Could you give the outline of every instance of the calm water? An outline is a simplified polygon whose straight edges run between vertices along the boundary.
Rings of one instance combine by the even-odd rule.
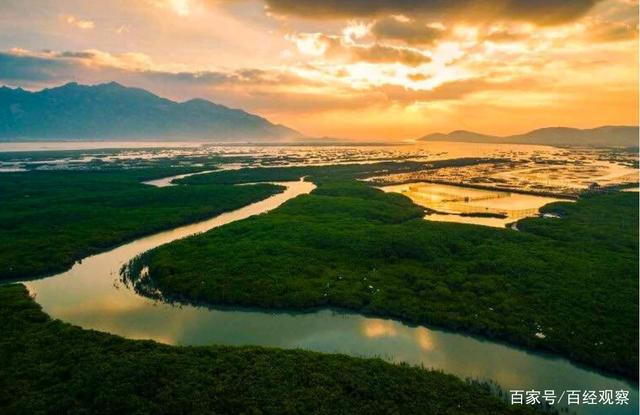
[[[552,202],[561,201],[562,199],[494,190],[486,190],[457,186],[418,182],[380,187],[383,191],[388,192],[400,193],[412,199],[415,204],[429,208],[446,214],[428,214],[425,219],[435,221],[463,223],[504,228],[508,224],[512,223],[522,218],[538,215],[541,207]],[[462,213],[490,213],[505,214],[505,218],[461,216]]]
[[[211,309],[191,306],[173,306],[140,297],[119,282],[119,269],[135,256],[165,243],[271,210],[293,197],[310,192],[315,186],[311,183],[300,181],[283,183],[288,189],[283,193],[205,221],[149,236],[83,260],[66,272],[44,279],[25,283],[45,312],[53,317],[85,328],[94,329],[136,339],[152,339],[163,343],[181,345],[204,345],[209,344],[273,346],[287,349],[298,348],[331,353],[337,352],[357,356],[378,356],[394,362],[406,362],[436,368],[465,378],[469,377],[496,381],[503,389],[554,389],[558,392],[566,390],[629,390],[631,405],[625,407],[607,406],[573,406],[572,409],[584,414],[638,414],[638,388],[627,382],[578,367],[563,359],[536,354],[486,340],[420,326],[410,326],[394,320],[366,317],[358,314],[324,310],[307,313],[289,313],[252,310]]]

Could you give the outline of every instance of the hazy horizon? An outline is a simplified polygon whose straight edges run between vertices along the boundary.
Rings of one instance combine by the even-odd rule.
[[[330,145],[333,143],[346,143],[353,142],[354,144],[363,143],[392,144],[409,144],[423,137],[440,134],[448,135],[458,132],[466,132],[506,139],[513,135],[520,135],[543,129],[566,128],[573,128],[565,126],[556,125],[552,126],[542,126],[532,130],[521,131],[508,135],[501,135],[483,131],[458,130],[444,131],[430,131],[418,137],[410,137],[391,139],[385,138],[349,137],[318,137],[303,135],[299,139],[274,141],[271,143],[289,143],[293,144],[307,142],[316,142],[321,143],[322,138],[328,140],[326,144]],[[53,85],[49,87],[23,88],[30,92],[40,92],[49,89],[53,89],[63,87],[73,82],[57,85]],[[598,125],[585,130],[610,127],[638,127],[638,125]],[[115,82],[117,81],[109,81],[111,82],[88,84],[78,84],[82,86],[97,86]],[[192,100],[203,99],[198,97],[192,97],[174,102],[185,103]],[[22,88],[8,85],[0,84],[0,88],[5,87],[14,88]],[[71,141],[86,141],[84,140],[70,138]],[[158,138],[146,138],[145,140],[158,140]],[[113,141],[113,139],[106,138],[102,140]],[[268,140],[262,144],[269,144]],[[236,109],[244,110],[241,108],[231,108]],[[130,86],[119,84],[125,87]],[[167,98],[162,96],[158,95],[161,98]],[[192,138],[188,140],[194,141]],[[161,142],[164,139],[160,138]],[[202,141],[207,143],[207,140]],[[177,137],[175,139],[181,139]]]

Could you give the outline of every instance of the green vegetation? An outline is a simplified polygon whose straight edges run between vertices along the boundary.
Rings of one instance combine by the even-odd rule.
[[[551,351],[583,363],[636,379],[638,362],[638,195],[623,193],[589,195],[575,203],[555,203],[544,210],[561,211],[562,219],[527,218],[518,225],[522,232],[470,225],[423,221],[423,211],[401,195],[387,194],[353,181],[330,182],[330,175],[315,173],[319,186],[311,195],[298,197],[270,213],[238,222],[152,250],[132,263],[129,277],[134,279],[143,265],[149,265],[150,277],[144,281],[160,289],[165,297],[188,302],[285,308],[334,306],[479,334],[536,349]],[[235,175],[255,181],[256,170],[192,177],[187,181],[206,183]],[[137,282],[136,289],[144,293],[150,287]]]
[[[235,171],[221,171],[204,180],[192,176],[179,182],[186,184],[196,183],[201,185],[158,188],[141,183],[152,179],[211,169],[213,162],[220,163],[224,159],[208,156],[179,157],[153,159],[137,158],[108,163],[99,158],[89,163],[79,162],[68,170],[32,170],[27,172],[3,173],[0,183],[0,281],[31,278],[68,269],[77,260],[144,235],[196,221],[258,201],[280,191],[282,187],[265,184],[250,186],[232,186],[237,183],[298,180],[302,176],[314,173],[332,177],[351,177],[385,171],[411,171],[424,168],[424,164],[412,162],[398,163],[393,162],[329,167],[246,169]],[[106,157],[120,153],[115,150],[78,150],[68,151],[0,153],[0,161],[22,162],[29,161],[50,162],[55,159],[71,159],[81,157]],[[461,159],[435,162],[437,165],[449,163],[474,163],[481,159]],[[225,157],[224,162],[250,161],[246,158]]]
[[[484,212],[474,212],[470,213],[460,213],[459,216],[466,217],[474,217],[489,218],[493,218],[504,219],[508,217],[507,215],[498,213]]]
[[[73,170],[130,168],[197,167],[201,170],[208,170],[225,163],[233,163],[252,162],[253,158],[249,156],[228,156],[222,157],[203,152],[199,153],[196,149],[195,153],[177,154],[182,149],[156,148],[141,148],[81,149],[71,150],[23,151],[0,152],[0,163],[10,163],[12,167],[19,167],[26,170],[47,169],[58,169]]]
[[[459,159],[438,160],[427,163],[415,162],[387,162],[356,164],[345,164],[322,166],[276,167],[244,169],[223,171],[213,174],[193,176],[178,180],[177,183],[194,185],[213,184],[232,184],[254,182],[296,180],[301,177],[305,176],[310,180],[314,182],[345,180],[370,177],[379,174],[399,173],[427,169],[436,169],[444,167],[460,167],[490,162],[504,162],[506,159],[472,158],[457,158]]]
[[[23,285],[0,286],[0,414],[193,414],[213,413],[234,414],[388,414],[392,413],[439,414],[527,414],[535,411],[524,406],[511,406],[490,394],[483,386],[464,382],[453,376],[404,365],[393,365],[378,359],[363,359],[301,351],[287,351],[254,347],[171,347],[148,341],[136,341],[78,328],[49,318],[28,296]]]
[[[281,187],[265,184],[253,186],[231,186],[211,185],[194,187],[178,186],[159,188],[142,184],[142,181],[198,170],[193,168],[156,167],[150,168],[67,171],[35,171],[16,173],[3,173],[0,183],[0,280],[34,277],[66,269],[79,259],[141,236],[198,220],[241,207],[281,191]]]

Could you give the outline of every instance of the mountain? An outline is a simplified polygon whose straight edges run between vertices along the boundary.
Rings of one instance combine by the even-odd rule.
[[[181,103],[162,98],[142,89],[126,87],[114,82],[91,86],[69,83],[59,87],[33,92],[0,86],[0,140],[34,139],[39,140],[74,139],[190,139],[239,141],[288,139],[300,136],[298,132],[283,126],[274,124],[263,118],[237,109],[233,109],[201,99],[195,99]]]
[[[476,133],[462,130],[454,131],[448,134],[436,133],[419,138],[418,141],[447,141],[481,143],[499,143],[568,146],[577,147],[581,146],[600,147],[638,147],[639,128],[635,126],[604,126],[591,129],[582,129],[562,127],[554,127],[537,129],[524,134],[505,136],[494,136]]]

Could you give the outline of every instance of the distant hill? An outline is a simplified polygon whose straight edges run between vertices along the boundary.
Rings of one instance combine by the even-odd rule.
[[[162,98],[142,89],[129,88],[111,81],[111,83],[89,86],[70,83],[59,87],[33,92],[0,86],[0,140],[31,139],[35,140],[78,139],[187,139],[240,141],[280,140],[301,136],[298,132],[283,126],[274,124],[263,118],[237,109],[233,109],[201,99],[195,99],[181,103]]]
[[[436,133],[421,137],[418,141],[448,141],[482,143],[500,143],[568,146],[619,147],[638,147],[639,128],[635,126],[604,126],[591,129],[583,129],[560,127],[543,128],[534,130],[527,133],[502,137],[482,134],[462,130],[454,131],[448,134]]]

